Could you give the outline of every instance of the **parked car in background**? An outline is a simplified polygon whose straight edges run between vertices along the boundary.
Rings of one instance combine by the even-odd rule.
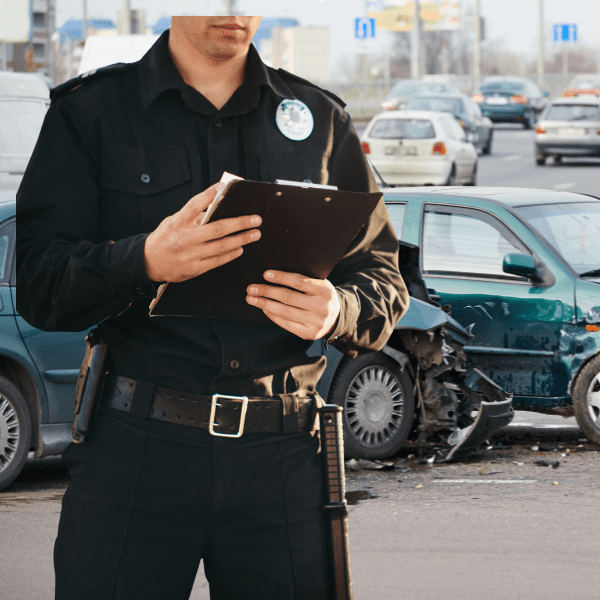
[[[374,117],[367,126],[362,138],[362,148],[388,185],[475,185],[477,173],[477,153],[472,143],[467,141],[466,133],[450,114],[430,111],[405,111],[384,112]]]
[[[454,93],[459,94],[461,93],[457,86],[449,82],[444,82],[408,79],[397,82],[386,96],[380,107],[386,110],[398,110],[404,108],[407,101],[414,96],[421,94]]]
[[[450,113],[466,132],[468,141],[472,142],[476,149],[487,155],[491,152],[493,132],[493,124],[489,118],[484,117],[479,106],[464,94],[446,93],[442,94],[425,94],[413,97],[406,103],[405,110],[426,110]]]
[[[420,266],[429,293],[439,298],[439,304],[451,306],[453,317],[473,334],[474,340],[464,348],[471,361],[497,384],[513,395],[514,410],[526,410],[575,417],[584,434],[593,442],[600,443],[600,200],[589,196],[557,191],[508,188],[415,188],[384,191],[384,197],[398,237],[421,248]]]
[[[15,308],[15,191],[0,191],[0,489],[6,487],[20,472],[30,451],[39,457],[61,453],[72,440],[71,429],[72,425],[76,382],[85,349],[85,333],[68,333],[46,332],[33,328],[18,315]]]
[[[17,190],[38,137],[46,111],[49,105],[49,87],[39,76],[32,74],[6,72],[0,71],[0,190]]]
[[[597,74],[580,74],[575,77],[563,91],[562,96],[565,97],[572,97],[582,95],[591,95],[600,96],[600,74],[596,73]]]
[[[544,112],[536,128],[535,145],[535,160],[538,165],[544,165],[548,156],[552,157],[555,162],[560,162],[564,156],[579,157],[600,156],[600,100],[599,96],[582,95],[556,99]]]
[[[522,123],[525,129],[532,129],[535,125],[537,116],[547,106],[547,100],[545,96],[532,81],[524,77],[509,77],[493,76],[484,78],[472,99],[480,105],[483,115],[488,117],[495,123]]]

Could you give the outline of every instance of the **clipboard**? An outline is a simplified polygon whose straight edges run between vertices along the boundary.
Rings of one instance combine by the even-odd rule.
[[[163,284],[150,306],[150,316],[189,316],[271,322],[261,310],[245,302],[247,286],[266,282],[262,274],[269,269],[298,273],[316,279],[325,279],[369,218],[382,196],[382,192],[368,193],[342,191],[327,187],[298,184],[269,183],[237,179],[228,182],[207,220],[214,220],[258,213],[262,218],[261,239],[245,246],[241,256],[226,264],[183,282]]]

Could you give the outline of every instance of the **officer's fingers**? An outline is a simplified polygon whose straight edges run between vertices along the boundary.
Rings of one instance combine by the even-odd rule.
[[[313,279],[299,274],[273,270],[268,270],[263,275],[268,282],[277,284],[292,288],[306,294],[316,294],[320,295],[324,292],[323,287],[323,281],[318,279]]]
[[[189,278],[199,275],[223,265],[241,256],[244,249],[238,246],[232,250],[218,255],[203,259],[197,263],[197,267],[194,273],[189,276]]]
[[[261,236],[261,232],[255,229],[254,230],[244,231],[236,235],[226,236],[215,240],[211,240],[196,247],[194,250],[199,259],[205,259],[220,255],[231,251],[244,245],[257,241]]]
[[[259,215],[243,215],[245,216],[223,219],[205,224],[197,230],[197,238],[198,242],[206,242],[223,238],[242,231],[257,227],[263,222]]]
[[[289,288],[277,286],[253,284],[247,287],[247,292],[249,296],[269,298],[286,305],[301,308],[305,310],[309,310],[313,309],[313,298],[308,295]]]
[[[225,184],[221,183],[218,183],[211,186],[202,192],[192,197],[176,214],[178,225],[191,224],[197,224],[195,222],[209,206],[216,196],[217,191],[223,188]]]

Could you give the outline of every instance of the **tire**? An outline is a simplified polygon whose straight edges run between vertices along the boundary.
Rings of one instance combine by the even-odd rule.
[[[0,376],[0,489],[5,488],[19,475],[27,458],[31,445],[32,432],[30,414],[24,398],[18,388],[7,379]]]
[[[577,376],[572,387],[575,416],[579,426],[589,440],[600,445],[600,354],[586,363]]]
[[[557,155],[553,157],[554,164],[558,164],[562,162],[562,155]]]
[[[482,155],[490,155],[491,153],[492,141],[493,135],[493,131],[490,131],[490,134],[488,140],[486,144],[482,149]]]
[[[414,418],[414,406],[413,385],[410,377],[398,364],[385,354],[380,352],[360,356],[350,360],[344,361],[334,380],[330,396],[334,403],[344,408],[343,419],[345,450],[346,456],[373,460],[386,458],[397,452],[406,440],[410,432]]]
[[[535,156],[536,165],[541,166],[545,165],[546,161],[546,155],[537,148],[536,147]]]
[[[476,186],[477,184],[477,170],[478,166],[476,161],[474,166],[472,175],[471,179],[464,185],[471,186]]]
[[[451,168],[451,170],[447,180],[445,184],[447,186],[455,186],[456,184],[456,169],[454,163]]]

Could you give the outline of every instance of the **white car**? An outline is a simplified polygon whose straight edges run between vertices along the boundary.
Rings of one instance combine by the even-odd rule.
[[[464,131],[452,116],[446,113],[430,111],[395,111],[376,115],[368,125],[362,138],[363,150],[386,183],[391,186],[410,185],[476,185],[477,163],[477,152],[472,143],[468,142]]]

